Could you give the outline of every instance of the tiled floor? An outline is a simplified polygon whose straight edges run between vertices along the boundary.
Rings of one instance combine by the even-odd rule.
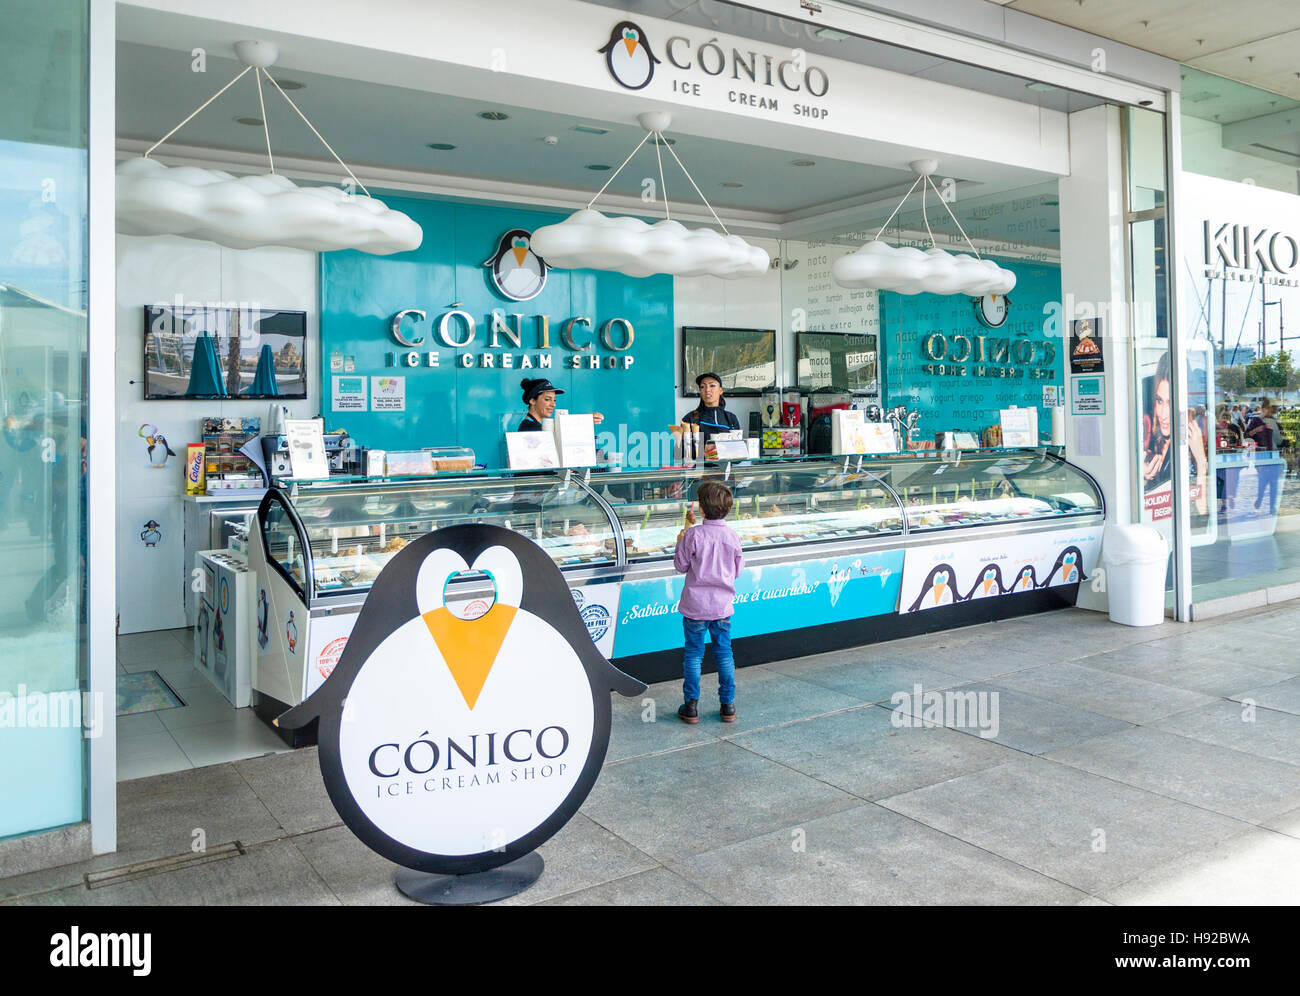
[[[248,709],[237,709],[193,666],[193,641],[188,628],[122,636],[117,639],[119,674],[156,670],[186,704],[181,707],[120,717],[117,724],[119,781],[123,781],[259,756],[288,750],[284,742]]]
[[[1074,610],[743,669],[737,675],[740,722],[724,726],[712,704],[717,682],[706,677],[700,725],[688,728],[675,719],[681,684],[664,682],[631,699],[614,696],[610,750],[602,775],[577,816],[539,850],[547,865],[540,881],[507,903],[618,904],[1293,904],[1300,900],[1300,684],[1300,601],[1233,617],[1139,630],[1110,624],[1103,615]],[[395,866],[367,849],[341,822],[324,789],[315,748],[124,780],[119,787],[119,852],[82,863],[0,880],[0,904],[407,904],[392,883]],[[159,667],[196,700],[186,710],[122,723],[136,771],[280,749],[229,709],[225,716],[189,682],[184,634],[160,634],[122,642],[124,668]],[[916,707],[891,700],[917,687],[997,705],[996,722],[980,724],[942,713],[936,726],[911,723]],[[238,841],[229,856],[89,889],[85,874],[189,853],[200,828],[210,848]]]

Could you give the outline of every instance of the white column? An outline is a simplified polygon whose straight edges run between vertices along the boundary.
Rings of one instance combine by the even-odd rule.
[[[1066,387],[1066,456],[1096,479],[1105,496],[1108,523],[1131,523],[1134,519],[1133,492],[1135,433],[1133,418],[1131,366],[1132,343],[1126,295],[1125,270],[1127,263],[1119,108],[1103,105],[1069,114],[1070,174],[1059,181],[1062,297],[1063,303],[1062,351],[1065,355]],[[1070,319],[1087,317],[1102,319],[1105,415],[1091,416],[1100,420],[1101,455],[1080,455],[1076,433],[1079,416],[1071,415],[1072,385],[1068,352]],[[1104,612],[1108,607],[1105,593],[1094,593],[1085,581],[1079,595],[1079,606]]]
[[[92,852],[107,853],[117,850],[116,767],[116,656],[115,633],[116,595],[116,382],[115,83],[116,5],[114,0],[89,0],[89,38],[88,167],[89,174],[88,263],[88,377],[86,538],[88,585],[88,692],[102,703],[103,725],[99,736],[89,741],[88,815],[91,825]]]

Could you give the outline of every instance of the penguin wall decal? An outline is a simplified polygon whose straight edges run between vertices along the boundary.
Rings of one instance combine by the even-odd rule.
[[[1034,590],[1038,587],[1035,568],[1030,563],[1021,568],[1008,589],[1008,593],[1016,593]]]
[[[979,598],[998,596],[1006,593],[1000,568],[995,562],[986,565],[979,575],[975,583],[962,600],[967,601]]]
[[[648,85],[653,77],[655,67],[661,60],[654,56],[644,32],[638,25],[629,21],[622,21],[615,25],[606,44],[597,50],[605,55],[608,70],[615,81],[627,89],[639,90]]]
[[[278,725],[292,730],[318,720],[319,761],[326,788],[341,817],[357,837],[382,856],[414,870],[458,875],[488,870],[525,856],[558,831],[578,809],[596,781],[607,750],[611,715],[610,692],[637,695],[646,685],[614,668],[597,650],[557,565],[527,537],[492,525],[460,525],[442,529],[413,541],[389,561],[372,586],[337,665],[314,694],[279,718]],[[475,619],[462,619],[450,612],[443,593],[452,577],[470,572],[488,576],[496,588],[492,607]]]
[[[515,228],[502,235],[494,254],[482,263],[488,270],[492,284],[501,295],[515,301],[529,300],[541,293],[545,286],[549,268],[545,261],[531,249],[531,235],[527,230]]]
[[[138,428],[138,436],[146,441],[148,454],[151,465],[154,469],[164,469],[168,456],[177,456],[171,449],[165,437],[154,425],[145,423]]]
[[[1082,564],[1083,560],[1082,551],[1076,546],[1068,546],[1061,551],[1047,577],[1039,587],[1045,588],[1055,585],[1070,584],[1087,579],[1083,573]]]
[[[962,600],[957,584],[956,573],[953,567],[945,562],[933,567],[922,584],[920,592],[908,611],[913,612],[945,605],[952,605]]]
[[[269,620],[269,605],[267,593],[264,588],[259,588],[256,618],[257,618],[257,640],[259,645],[263,650],[267,647],[269,640],[268,624]]]

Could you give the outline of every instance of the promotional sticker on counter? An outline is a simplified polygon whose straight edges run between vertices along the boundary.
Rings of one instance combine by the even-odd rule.
[[[305,696],[310,696],[329,676],[340,659],[357,618],[357,613],[337,613],[313,617],[309,631],[309,647],[306,659],[306,672],[303,686]]]
[[[900,612],[908,613],[985,598],[1077,583],[1091,576],[1100,551],[1102,528],[1098,526],[1085,529],[1052,531],[987,540],[970,540],[909,549],[902,577]]]
[[[365,376],[332,376],[332,407],[334,411],[367,411],[367,385]]]
[[[344,822],[365,844],[389,860],[420,871],[459,874],[488,870],[523,857],[554,834],[575,814],[598,777],[608,747],[611,689],[630,696],[644,691],[645,685],[615,669],[597,650],[561,572],[550,557],[527,537],[496,526],[459,524],[414,540],[389,561],[373,584],[336,666],[314,694],[279,718],[279,726],[294,730],[318,719],[320,768],[328,793]],[[495,600],[486,612],[474,619],[457,618],[445,603],[444,590],[451,577],[471,572],[486,574],[495,584]]]
[[[589,585],[571,589],[571,593],[592,640],[601,654],[607,657],[613,657],[615,631],[617,622],[620,593],[620,585],[615,583]]]
[[[843,557],[745,568],[737,579],[732,628],[733,638],[748,637],[896,612],[903,567],[903,550],[874,553],[853,553]],[[682,647],[682,616],[676,611],[685,576],[680,574],[651,580],[624,582],[620,596],[614,657],[618,658]]]

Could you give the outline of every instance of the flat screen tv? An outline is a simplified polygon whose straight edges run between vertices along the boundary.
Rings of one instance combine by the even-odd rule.
[[[796,338],[796,353],[797,383],[800,390],[806,392],[829,391],[873,395],[879,396],[878,341],[877,335],[860,335],[820,332],[798,332]]]
[[[709,371],[720,376],[725,394],[731,396],[756,396],[775,388],[775,330],[683,326],[682,397],[699,397],[695,380],[698,375]]]
[[[306,399],[306,312],[240,308],[145,306],[144,391],[146,400],[189,399]]]

